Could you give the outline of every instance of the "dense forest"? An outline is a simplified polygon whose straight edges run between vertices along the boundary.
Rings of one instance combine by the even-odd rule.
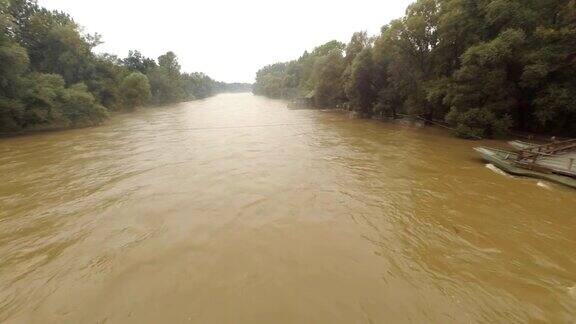
[[[131,51],[126,59],[107,54],[95,54],[93,49],[101,43],[100,35],[83,34],[81,28],[67,13],[48,10],[39,6],[35,0],[0,0],[0,132],[6,133],[27,130],[79,127],[100,124],[112,111],[130,111],[139,106],[165,104],[209,97],[217,92],[245,90],[249,85],[224,83],[215,81],[203,73],[183,73],[174,52],[168,52],[156,60],[145,57],[138,51]]]
[[[229,83],[217,82],[217,87],[220,91],[225,92],[236,93],[247,92],[251,92],[252,90],[253,85],[250,83]]]
[[[294,61],[266,66],[258,72],[254,93],[276,98],[313,97],[316,107],[347,107],[366,117],[386,117],[415,116],[423,119],[441,121],[450,124],[459,136],[473,138],[498,136],[514,131],[534,132],[570,136],[576,135],[576,0],[418,0],[407,8],[405,16],[382,27],[380,34],[372,37],[365,32],[356,32],[348,44],[332,41],[318,47]]]

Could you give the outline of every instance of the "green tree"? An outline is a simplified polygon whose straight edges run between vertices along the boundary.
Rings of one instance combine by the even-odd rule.
[[[10,132],[23,130],[89,126],[101,123],[107,116],[109,110],[132,109],[147,102],[152,88],[154,95],[153,103],[168,103],[209,96],[227,85],[216,82],[204,74],[182,74],[176,55],[170,52],[160,57],[158,64],[137,51],[131,51],[123,61],[114,55],[104,54],[94,55],[93,48],[101,43],[99,35],[84,34],[78,24],[67,13],[44,9],[34,0],[0,0],[0,132]]]
[[[123,104],[121,92],[119,88],[124,75],[127,73],[117,56],[106,54],[101,54],[95,56],[91,64],[90,76],[85,82],[89,90],[95,97],[101,105],[105,106],[108,110],[117,111],[123,109]]]
[[[137,71],[143,74],[145,74],[150,70],[157,67],[156,62],[152,59],[143,56],[142,53],[136,50],[130,50],[128,55],[122,62],[127,69],[131,71]]]
[[[210,96],[217,92],[218,86],[216,82],[204,73],[200,73],[186,73],[182,74],[182,79],[185,95],[186,100],[202,99]]]
[[[341,79],[342,74],[345,68],[345,63],[341,50],[335,49],[317,61],[316,66],[318,72],[315,89],[315,104],[319,107],[333,107],[345,100],[344,88]]]
[[[12,16],[8,14],[8,2],[5,0],[0,0],[0,131],[13,131],[21,129],[24,109],[23,104],[20,99],[23,85],[23,73],[27,70],[29,62],[28,56],[26,50],[14,41],[12,32],[15,27]]]
[[[81,127],[92,126],[100,124],[106,119],[108,114],[106,108],[98,104],[95,98],[88,90],[87,86],[81,82],[77,84],[73,85],[64,91],[61,98],[61,108],[64,116],[68,119],[71,127]]]
[[[56,127],[66,127],[70,125],[70,121],[64,116],[61,110],[62,98],[65,88],[65,82],[60,75],[54,74],[32,73],[27,78],[26,92],[22,98],[26,105],[25,113],[25,117],[21,126],[24,128],[33,128],[41,126],[48,126],[53,125]]]
[[[368,117],[373,112],[379,115],[395,117],[406,114],[437,121],[444,120],[453,126],[459,136],[474,138],[502,135],[512,130],[539,132],[569,136],[576,136],[576,106],[573,99],[576,95],[576,0],[417,0],[406,9],[406,15],[384,26],[374,41],[365,32],[355,33],[347,45],[332,41],[303,54],[298,60],[271,65],[259,71],[254,89],[255,93],[278,97],[291,97],[315,92],[318,106],[324,106],[334,98],[332,89],[344,88],[350,105]],[[346,52],[343,58],[345,68],[337,83],[333,78],[340,68],[341,62],[333,57],[328,61],[328,54],[335,49]]]
[[[136,107],[144,105],[151,97],[150,86],[147,76],[139,72],[132,72],[123,79],[120,86],[120,91],[122,94],[124,105],[128,110],[134,110]]]
[[[176,56],[173,52],[168,52],[158,58],[158,66],[147,73],[152,91],[153,101],[158,104],[163,104],[177,102],[185,99],[185,94],[183,88],[180,69],[181,69]]]
[[[287,92],[285,91],[284,84],[285,76],[288,64],[284,63],[279,63],[267,66],[258,71],[256,77],[256,83],[254,87],[254,93],[259,94],[265,95],[269,97],[276,98],[285,98]]]
[[[467,50],[462,59],[462,66],[454,75],[454,83],[446,100],[452,108],[447,116],[447,120],[458,128],[459,135],[466,137],[481,137],[505,134],[512,125],[511,107],[513,106],[518,90],[512,74],[518,69],[514,66],[517,54],[525,41],[525,34],[519,30],[509,30],[504,32],[497,38],[489,42],[476,45]]]
[[[356,56],[352,64],[351,74],[349,82],[346,86],[346,92],[351,102],[352,106],[364,116],[371,116],[373,113],[372,107],[376,98],[376,93],[374,87],[374,79],[373,75],[374,65],[371,48],[365,48]]]

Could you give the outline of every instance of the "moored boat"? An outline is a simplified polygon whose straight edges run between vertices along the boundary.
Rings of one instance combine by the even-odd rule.
[[[532,148],[537,146],[537,144],[530,143],[522,141],[516,140],[517,141],[512,141],[508,142],[508,144],[517,150],[523,150]]]
[[[546,180],[574,188],[576,189],[576,178],[568,175],[555,173],[554,170],[548,169],[542,166],[534,165],[530,168],[520,162],[519,161],[519,153],[498,149],[482,147],[478,147],[474,149],[480,154],[483,159],[509,174]]]

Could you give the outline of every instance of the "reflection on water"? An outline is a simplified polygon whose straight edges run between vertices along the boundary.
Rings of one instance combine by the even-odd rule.
[[[161,109],[152,109],[116,118],[107,125],[96,128],[0,139],[0,321],[11,323],[247,323],[522,322],[531,321],[572,322],[576,320],[576,192],[527,179],[506,177],[487,169],[471,148],[480,143],[457,140],[436,129],[419,130],[364,120],[348,120],[342,113],[285,110],[285,103],[244,94],[231,94]]]

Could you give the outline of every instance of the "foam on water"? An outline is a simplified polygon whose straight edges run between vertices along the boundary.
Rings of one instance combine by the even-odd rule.
[[[576,285],[573,286],[568,288],[568,293],[571,297],[576,298]]]
[[[537,187],[538,186],[545,189],[552,190],[552,187],[547,183],[542,181],[538,181],[537,183]]]
[[[512,177],[511,175],[505,172],[496,166],[492,164],[488,163],[490,164],[486,164],[486,167],[492,171],[500,175],[502,175],[508,177]]]

